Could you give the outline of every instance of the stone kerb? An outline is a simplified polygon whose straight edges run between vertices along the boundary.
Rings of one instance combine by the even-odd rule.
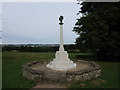
[[[32,66],[39,63],[44,64],[46,64],[50,61],[52,60],[46,60],[48,61],[43,60],[41,61],[33,61],[24,65],[22,65],[23,71],[23,76],[30,80],[32,80],[36,82],[37,82],[41,81],[44,76],[44,71],[40,70],[35,70],[30,67]]]
[[[73,72],[74,71],[68,71],[66,74],[67,78],[67,81],[84,81],[89,80],[93,78],[99,77],[101,74],[101,67],[97,64],[95,62],[85,61],[81,60],[76,61],[78,62],[91,65],[92,67],[93,65],[93,67],[85,70]]]
[[[89,80],[93,78],[99,77],[101,74],[101,67],[97,64],[94,62],[87,61],[81,60],[77,60],[76,64],[77,63],[81,63],[86,64],[93,66],[91,68],[83,69],[85,70],[70,71],[69,70],[67,71],[66,72],[64,75],[66,78],[67,82],[78,81],[84,81]],[[22,66],[23,68],[23,76],[29,79],[30,80],[34,80],[36,82],[40,82],[40,81],[45,79],[46,74],[46,70],[51,70],[45,67],[45,71],[44,69],[42,70],[38,70],[31,68],[32,66],[37,64],[41,63],[41,65],[45,65],[44,66],[52,60],[48,60],[46,61],[34,61],[26,64]]]

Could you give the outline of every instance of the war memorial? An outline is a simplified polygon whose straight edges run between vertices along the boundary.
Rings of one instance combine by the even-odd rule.
[[[49,82],[63,83],[68,82],[66,83],[70,82],[68,83],[75,81],[84,81],[89,80],[93,78],[99,77],[101,74],[101,68],[97,63],[89,61],[79,60],[70,60],[69,56],[67,52],[67,51],[64,50],[63,33],[63,21],[64,17],[62,16],[60,16],[59,19],[60,23],[59,21],[60,29],[60,42],[59,51],[56,51],[55,56],[56,57],[52,60],[41,60],[43,61],[39,60],[33,61],[26,64],[22,66],[23,70],[23,76],[30,80],[32,80],[36,82],[36,83],[41,82],[47,81],[47,82],[51,81]]]

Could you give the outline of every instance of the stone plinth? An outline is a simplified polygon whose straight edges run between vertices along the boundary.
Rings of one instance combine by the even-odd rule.
[[[72,62],[74,61],[70,61],[70,59],[68,57],[67,51],[57,51],[55,55],[56,58],[52,60],[54,61],[51,61],[48,65],[47,63],[47,67],[53,70],[60,70],[64,71],[65,70],[69,70],[75,68],[76,68],[76,64],[74,63]]]

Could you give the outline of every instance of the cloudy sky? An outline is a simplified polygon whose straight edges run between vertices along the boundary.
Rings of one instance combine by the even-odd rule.
[[[77,17],[78,17],[77,14],[79,10],[79,4],[78,6],[76,2],[15,2],[4,2],[2,6],[2,43],[17,44],[23,44],[27,43],[34,44],[58,44],[59,42],[59,16],[62,15],[64,16],[64,23],[63,27],[64,37],[64,43],[66,44],[70,44],[75,42],[75,38],[78,36],[72,31],[76,21]]]

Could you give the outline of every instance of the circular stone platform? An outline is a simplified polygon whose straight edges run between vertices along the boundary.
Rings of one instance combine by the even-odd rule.
[[[28,63],[25,65],[23,65],[23,76],[31,80],[34,80],[36,82],[45,81],[50,82],[54,81],[52,82],[60,82],[65,83],[63,82],[79,81],[83,81],[91,79],[97,77],[101,75],[101,67],[97,64],[94,62],[79,60],[76,61],[78,62],[75,62],[77,66],[76,68],[70,70],[64,71],[58,71],[49,69],[46,67],[46,63],[47,64],[52,60],[47,61],[43,60],[45,61],[35,61]]]

